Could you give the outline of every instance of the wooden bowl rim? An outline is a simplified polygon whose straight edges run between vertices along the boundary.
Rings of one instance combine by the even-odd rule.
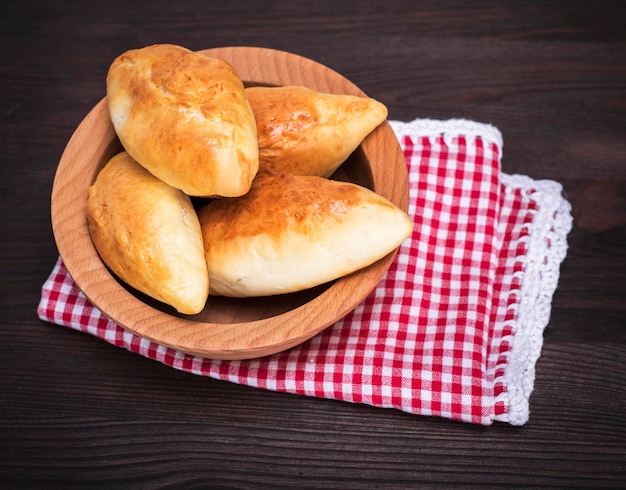
[[[51,216],[53,231],[60,255],[71,277],[90,302],[117,324],[141,337],[186,354],[216,359],[250,359],[280,352],[308,340],[352,311],[375,288],[395,257],[394,252],[368,267],[338,280],[327,289],[310,301],[283,314],[250,322],[226,323],[199,322],[165,313],[143,302],[123,287],[110,273],[101,260],[90,238],[85,211],[88,186],[95,177],[94,161],[110,151],[110,143],[116,136],[109,119],[105,97],[84,118],[70,139],[59,162],[52,189]],[[317,62],[292,53],[264,48],[239,46],[209,49],[201,52],[229,61],[242,79],[271,85],[302,85],[323,92],[365,95],[358,87],[341,75]],[[406,212],[408,204],[408,179],[404,157],[390,125],[386,121],[363,141],[361,147],[369,161],[385,161],[384,165],[370,165],[375,190]],[[84,141],[90,141],[86,148],[77,146]],[[102,124],[103,113],[107,116],[108,124]]]

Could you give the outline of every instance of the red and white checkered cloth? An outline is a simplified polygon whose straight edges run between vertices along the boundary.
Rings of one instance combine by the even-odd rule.
[[[500,421],[522,426],[529,418],[529,398],[535,379],[534,367],[542,346],[543,332],[549,319],[553,293],[557,286],[560,265],[567,251],[566,237],[571,227],[570,205],[563,197],[559,183],[501,173],[502,137],[495,127],[467,120],[440,121],[420,119],[407,123],[391,121],[404,152],[409,170],[411,215],[415,223],[414,233],[400,248],[397,258],[377,288],[349,315],[304,344],[272,356],[246,361],[220,361],[190,356],[139,337],[111,322],[82,295],[59,260],[44,285],[38,311],[41,319],[88,333],[113,344],[187,372],[266,389],[341,400],[485,425]]]

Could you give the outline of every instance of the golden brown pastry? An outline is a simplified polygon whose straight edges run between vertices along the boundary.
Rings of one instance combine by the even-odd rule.
[[[254,116],[245,95],[243,84],[229,63],[174,45],[158,44],[139,49],[130,50],[116,58],[110,67],[106,81],[108,106],[113,125],[124,148],[142,165],[160,179],[192,196],[237,196],[246,193],[258,169],[258,148]]]
[[[140,165],[125,151],[113,157],[103,168],[89,189],[87,204],[87,216],[92,240],[103,261],[118,277],[134,288],[173,307],[183,314],[194,314],[202,311],[208,296],[208,275],[198,217],[187,195],[156,178]]]
[[[387,118],[387,109],[383,104],[371,98],[348,95],[321,93],[299,86],[286,86],[282,87],[250,87],[245,90],[256,120],[259,149],[260,168],[297,175],[314,175],[329,177],[348,157],[358,146],[368,134]]]
[[[380,195],[355,184],[328,180],[317,176],[296,176],[261,170],[258,174],[249,193],[242,197],[216,200],[201,208],[199,214],[209,273],[211,294],[236,297],[262,296],[294,292],[331,281],[369,265],[393,251],[412,231],[412,221],[405,213]]]

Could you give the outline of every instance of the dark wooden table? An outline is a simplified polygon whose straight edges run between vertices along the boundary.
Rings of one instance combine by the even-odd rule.
[[[4,5],[1,19],[0,136],[2,237],[0,241],[0,488],[306,487],[361,488],[445,486],[619,486],[626,483],[626,4],[621,1],[568,2],[446,1],[299,2],[242,0],[181,2],[112,0],[98,2],[21,0]],[[40,321],[35,313],[41,286],[58,256],[50,225],[50,194],[57,162],[74,128],[104,93],[104,76],[113,58],[127,49],[165,41],[195,49],[232,45],[262,46],[295,52],[331,66],[388,106],[390,119],[464,117],[496,125],[504,135],[503,171],[562,181],[576,219],[536,374],[529,422],[523,428],[497,424],[487,428],[354,404],[275,393],[182,373],[84,334]]]

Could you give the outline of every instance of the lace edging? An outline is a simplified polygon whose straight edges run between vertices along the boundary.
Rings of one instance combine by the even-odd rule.
[[[501,181],[505,186],[522,189],[538,204],[530,226],[526,254],[518,259],[524,262],[523,277],[519,292],[520,299],[517,318],[513,321],[513,336],[508,339],[512,344],[504,371],[503,380],[507,390],[495,401],[504,401],[508,409],[505,413],[495,416],[494,420],[507,422],[513,425],[524,425],[529,419],[529,399],[534,387],[535,367],[543,346],[543,333],[549,322],[553,295],[558,285],[560,266],[567,253],[567,236],[572,227],[571,204],[562,196],[562,187],[559,183],[549,180],[534,180],[527,176],[502,174]]]
[[[393,120],[388,121],[396,136],[408,134],[416,134],[428,137],[443,135],[445,138],[457,136],[461,134],[472,138],[476,137],[487,138],[499,146],[501,151],[503,147],[503,140],[501,132],[493,125],[460,118],[453,118],[447,120],[425,119],[416,119],[409,122],[405,122]]]

